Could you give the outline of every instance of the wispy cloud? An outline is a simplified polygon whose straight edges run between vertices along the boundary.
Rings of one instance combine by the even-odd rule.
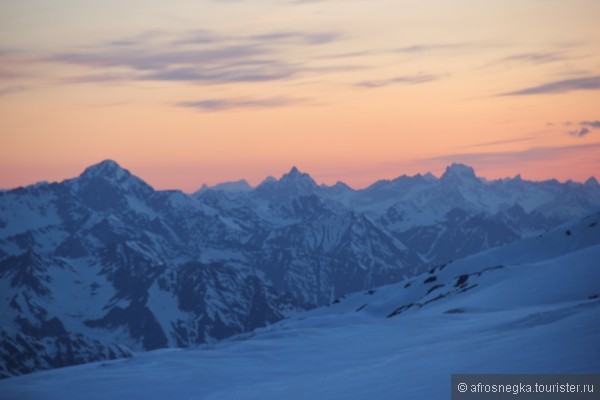
[[[300,5],[304,4],[321,3],[338,1],[340,0],[282,0],[283,3],[287,3],[291,4]],[[372,1],[370,0],[343,0],[346,2],[354,1],[357,2],[363,2]],[[221,0],[224,1],[242,1],[240,0]]]
[[[25,77],[28,75],[24,73],[16,70],[0,69],[0,80],[9,81]],[[0,62],[2,61],[1,59]]]
[[[291,31],[272,31],[260,34],[242,36],[238,35],[224,35],[213,31],[200,29],[181,33],[181,34],[170,42],[173,45],[198,45],[230,43],[242,43],[252,45],[317,45],[329,43],[342,39],[343,35],[338,31],[319,31],[313,32]]]
[[[522,53],[516,54],[499,59],[498,62],[522,62],[536,64],[542,64],[551,62],[564,60],[568,57],[563,53],[553,52],[546,53],[540,52],[529,52],[527,53]]]
[[[471,165],[485,166],[491,168],[501,168],[510,165],[517,165],[525,163],[533,164],[550,161],[570,158],[578,155],[587,157],[597,153],[600,148],[600,143],[584,144],[560,147],[535,147],[518,151],[496,152],[488,152],[466,153],[452,154],[436,157],[428,158],[423,162],[442,162],[446,164],[454,162],[459,162]]]
[[[525,52],[510,55],[505,57],[499,58],[485,64],[480,68],[487,68],[497,66],[504,66],[516,64],[527,64],[540,65],[558,61],[562,61],[570,59],[565,52]]]
[[[259,35],[255,35],[248,37],[251,41],[264,43],[265,42],[294,43],[312,45],[316,45],[328,43],[338,40],[342,37],[341,33],[335,31],[315,32],[313,33],[309,32],[287,31],[278,31]]]
[[[227,38],[222,35],[217,33],[210,30],[202,29],[194,29],[196,30],[187,31],[177,35],[170,42],[170,44],[175,46],[184,45],[198,45],[211,44],[225,41]]]
[[[568,132],[569,135],[576,137],[582,137],[587,135],[590,131],[589,129],[584,127],[577,130],[571,131]]]
[[[467,41],[463,42],[448,42],[428,43],[414,44],[390,49],[389,52],[396,53],[416,55],[423,54],[449,55],[462,54],[485,51],[491,49],[508,46],[508,43],[484,41]]]
[[[580,124],[584,126],[588,126],[594,128],[600,128],[600,120],[595,120],[597,121],[582,121]]]
[[[400,54],[410,56],[416,56],[429,54],[442,55],[451,55],[456,54],[460,55],[466,53],[498,47],[503,47],[507,44],[484,42],[457,42],[453,43],[443,43],[413,44],[399,47],[357,50],[351,52],[327,54],[319,57],[330,59],[359,57],[375,55],[396,55]]]
[[[563,93],[581,90],[600,90],[600,76],[592,76],[588,77],[564,80],[549,82],[544,84],[502,94],[500,96],[530,95],[543,94],[550,94]]]
[[[568,132],[568,134],[574,137],[583,137],[588,135],[592,130],[596,129],[600,129],[600,121],[582,121],[579,123],[580,127],[578,129],[574,130]]]
[[[321,67],[309,65],[307,60],[290,60],[289,50],[300,49],[304,51],[306,46],[317,46],[327,44],[341,39],[343,35],[338,31],[268,31],[264,33],[245,36],[227,35],[207,30],[195,30],[176,33],[157,31],[150,31],[132,37],[106,42],[74,51],[59,53],[46,57],[40,61],[75,65],[89,69],[89,73],[63,78],[62,82],[79,83],[133,81],[166,81],[189,82],[208,84],[218,84],[242,82],[261,82],[295,78],[300,75],[317,74],[327,72]],[[102,73],[96,72],[101,67]]]
[[[490,141],[471,145],[463,146],[464,148],[468,148],[485,147],[498,145],[515,143],[528,142],[534,141],[539,139],[538,137],[534,136],[529,136],[527,137],[519,138],[502,140]]]
[[[274,81],[291,78],[300,73],[312,72],[313,70],[277,61],[262,61],[258,60],[251,62],[240,62],[224,63],[219,67],[210,66],[206,67],[202,66],[175,68],[170,68],[162,70],[136,71],[125,73],[106,73],[81,75],[63,78],[59,81],[63,83],[75,84],[80,83],[107,83],[141,81],[159,81],[200,83],[209,85],[229,83]]]
[[[273,61],[273,62],[240,63],[224,64],[217,68],[215,67],[209,68],[195,67],[177,68],[154,72],[140,76],[138,80],[163,81],[186,81],[209,84],[214,84],[244,82],[258,82],[279,80],[289,78],[303,71],[302,68],[282,62]]]
[[[274,108],[304,104],[308,103],[306,99],[282,97],[272,97],[270,98],[228,98],[206,99],[202,100],[181,102],[176,104],[179,107],[190,108],[202,111],[213,112],[240,109],[257,109]]]
[[[11,86],[1,87],[0,90],[0,97],[6,96],[12,94],[24,91],[26,90],[26,86],[17,85],[13,85]]]
[[[355,86],[366,88],[376,88],[396,84],[420,84],[429,82],[434,81],[440,79],[440,77],[436,75],[426,74],[418,74],[416,75],[411,75],[399,76],[388,79],[378,80],[372,80],[362,81],[355,84]]]
[[[121,74],[102,73],[98,74],[91,74],[85,75],[71,76],[59,79],[60,82],[66,84],[96,83],[108,83],[121,82],[135,79],[134,75],[128,74]]]
[[[148,43],[156,39],[160,39],[168,36],[168,32],[161,30],[147,30],[137,34],[127,37],[110,40],[106,42],[102,42],[88,47],[130,47],[143,45]]]
[[[51,56],[47,61],[53,61],[91,67],[125,67],[137,70],[164,70],[174,65],[209,64],[222,63],[231,60],[237,60],[266,54],[267,50],[254,47],[242,46],[226,46],[221,48],[211,49],[168,51],[152,51],[141,49],[134,51],[127,49],[119,49],[105,52],[99,51],[91,53],[64,53]]]
[[[0,81],[7,81],[9,86],[14,87],[16,86],[16,82],[24,78],[35,78],[35,75],[30,70],[31,65],[36,63],[31,63],[26,52],[10,49],[0,48]]]
[[[393,51],[400,53],[420,53],[433,52],[455,50],[462,50],[474,47],[477,44],[473,42],[464,42],[460,43],[445,43],[423,44],[412,45],[396,48]]]

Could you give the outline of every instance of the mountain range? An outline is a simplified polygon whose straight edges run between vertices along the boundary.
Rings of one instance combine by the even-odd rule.
[[[451,398],[450,375],[458,373],[498,374],[591,374],[600,371],[600,324],[600,212],[569,221],[545,233],[497,247],[431,269],[401,282],[343,296],[330,305],[299,313],[277,323],[209,345],[201,345],[191,349],[164,349],[135,355],[129,359],[101,362],[26,375],[0,381],[0,397],[16,399],[113,398],[292,399],[432,399]]]
[[[0,294],[2,301],[0,320],[0,376],[4,377],[92,361],[128,357],[137,352],[168,347],[187,347],[211,343],[275,323],[298,312],[335,303],[342,296],[405,280],[454,260],[523,238],[533,238],[562,223],[600,208],[600,185],[593,177],[584,183],[550,181],[534,182],[516,178],[489,181],[477,176],[470,166],[451,164],[440,178],[427,174],[379,181],[365,189],[355,190],[342,183],[331,186],[319,185],[307,174],[293,168],[279,179],[269,178],[254,188],[243,181],[202,188],[193,194],[156,190],[109,159],[86,169],[79,177],[56,183],[43,183],[0,192]]]

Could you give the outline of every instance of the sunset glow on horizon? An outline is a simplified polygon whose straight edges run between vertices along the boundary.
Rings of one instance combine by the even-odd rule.
[[[454,161],[472,166],[478,175],[491,179],[520,175],[529,180],[559,179],[583,182],[591,176],[600,177],[600,31],[597,20],[600,2],[593,0],[556,1],[508,0],[501,2],[453,1],[331,0],[139,1],[5,0],[0,6],[0,188],[10,188],[42,181],[58,181],[79,175],[85,167],[110,158],[158,189],[181,189],[190,193],[207,184],[246,179],[254,186],[270,175],[278,177],[295,165],[321,183],[344,182],[358,189],[379,180],[430,172],[438,176]]]

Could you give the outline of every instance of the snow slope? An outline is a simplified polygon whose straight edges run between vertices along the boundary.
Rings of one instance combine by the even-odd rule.
[[[126,356],[132,351],[205,344],[273,323],[297,311],[330,304],[338,296],[397,282],[425,271],[430,267],[543,232],[578,215],[600,210],[600,186],[594,178],[585,183],[531,182],[519,178],[491,181],[477,177],[472,167],[451,164],[439,179],[429,174],[379,181],[364,190],[354,190],[341,182],[333,186],[319,185],[307,174],[293,168],[279,179],[269,178],[253,189],[244,181],[207,187],[190,196],[179,191],[158,191],[110,159],[89,167],[78,177],[58,183],[46,183],[0,192],[0,378],[46,369]]]
[[[83,365],[0,380],[0,398],[21,399],[105,398],[158,399],[172,398],[185,399],[422,399],[449,398],[451,373],[600,373],[600,217],[600,213],[558,227],[543,235],[519,241],[447,264],[400,283],[350,295],[328,306],[294,316],[279,323],[211,345],[185,350],[157,350],[122,360]]]

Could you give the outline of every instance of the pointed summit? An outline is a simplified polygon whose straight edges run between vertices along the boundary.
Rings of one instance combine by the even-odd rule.
[[[121,191],[132,193],[137,193],[142,195],[147,194],[153,191],[152,187],[139,178],[135,176],[112,160],[104,160],[85,169],[83,173],[77,178],[70,180],[70,184],[75,190],[92,193],[89,196],[106,196],[107,193]]]
[[[298,168],[294,166],[288,173],[283,175],[279,181],[280,185],[287,186],[293,186],[306,189],[316,189],[318,185],[316,183],[309,174],[301,172]]]
[[[422,177],[428,182],[435,182],[437,179],[432,173],[428,172]]]
[[[280,180],[271,179],[267,179],[258,186],[255,191],[260,196],[275,201],[287,201],[296,197],[310,195],[316,193],[319,189],[318,185],[309,174],[299,171],[297,167],[292,167],[290,171],[282,176]]]
[[[259,185],[259,186],[263,184],[267,184],[279,181],[273,176],[267,176]]]
[[[441,179],[457,178],[462,179],[477,179],[473,168],[469,166],[462,164],[458,163],[454,163],[446,168],[445,172],[442,176]]]
[[[82,177],[88,177],[109,176],[114,177],[118,179],[125,175],[130,173],[113,160],[107,159],[96,164],[92,165],[85,169],[81,176]]]
[[[279,181],[282,182],[298,182],[300,181],[309,182],[315,186],[317,186],[316,182],[313,179],[310,175],[306,173],[301,171],[297,167],[292,167],[288,173],[283,175]]]
[[[353,190],[352,188],[345,183],[341,181],[337,181],[331,188],[334,188],[338,190]]]
[[[309,179],[312,181],[312,179],[309,174],[303,173],[295,166],[293,166],[288,173],[284,174],[281,179],[281,181],[293,181]]]
[[[334,184],[335,185],[329,186],[325,184],[321,184],[320,189],[325,193],[341,195],[341,194],[354,192],[354,189],[353,189],[349,186],[343,182],[339,181]]]
[[[198,196],[204,193],[210,189],[208,185],[205,183],[203,183],[200,189],[199,189],[191,195],[194,196]]]
[[[293,166],[289,172],[288,175],[297,175],[301,174],[297,167],[295,166]]]
[[[591,176],[587,181],[586,179],[585,185],[588,186],[598,186],[600,185],[597,180],[594,176]]]

